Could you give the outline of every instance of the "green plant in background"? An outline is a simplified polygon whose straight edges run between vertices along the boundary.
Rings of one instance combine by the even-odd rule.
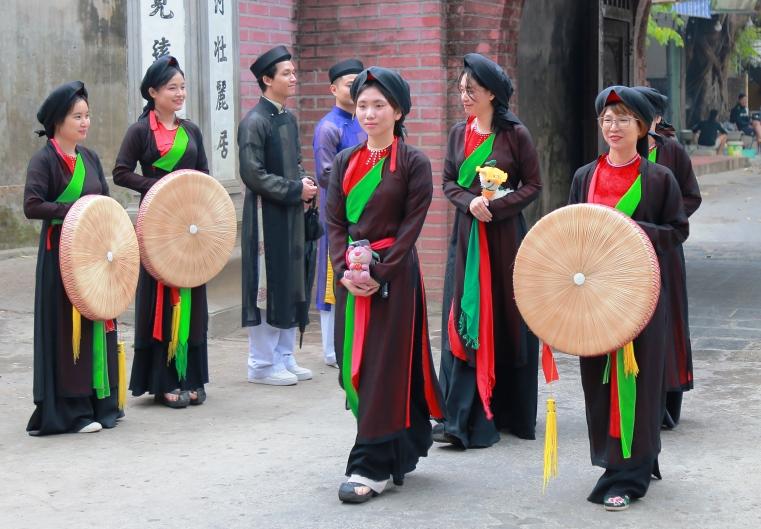
[[[678,47],[684,47],[684,42],[679,30],[685,26],[685,20],[674,11],[672,5],[653,5],[650,10],[647,28],[647,45],[650,46],[650,38],[655,39],[660,45],[665,46],[671,42]]]
[[[761,56],[758,47],[761,43],[761,29],[754,24],[750,18],[748,24],[738,33],[731,56],[732,66],[735,70],[740,70],[761,65]]]

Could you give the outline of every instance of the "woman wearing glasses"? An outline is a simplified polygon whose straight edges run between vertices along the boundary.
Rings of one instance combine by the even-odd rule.
[[[622,510],[628,508],[630,500],[645,496],[652,475],[660,479],[657,458],[660,451],[660,431],[665,405],[664,373],[666,362],[666,339],[671,336],[667,293],[670,288],[683,288],[679,285],[668,285],[667,276],[662,273],[661,294],[658,305],[650,322],[633,342],[636,361],[639,367],[638,375],[617,376],[616,354],[580,359],[581,378],[584,394],[592,463],[606,469],[587,499],[592,502],[604,504],[606,510]],[[670,169],[647,161],[648,145],[647,135],[653,116],[653,109],[645,96],[629,87],[613,86],[601,91],[595,102],[602,134],[610,150],[593,162],[577,170],[572,182],[569,203],[595,203],[614,207],[637,222],[652,242],[664,271],[663,256],[688,237],[688,223],[679,186]],[[636,385],[635,399],[626,398],[627,393],[619,391],[622,384]]]
[[[459,82],[461,102],[468,120],[454,125],[450,131],[442,180],[444,195],[456,207],[455,222],[451,238],[453,259],[447,267],[445,292],[452,291],[444,300],[445,335],[440,376],[443,381],[447,420],[435,428],[433,440],[465,448],[487,448],[500,440],[500,431],[506,431],[522,439],[535,439],[537,394],[538,341],[525,325],[513,298],[512,269],[516,253],[527,231],[522,211],[539,196],[542,186],[537,152],[527,129],[508,107],[513,88],[511,79],[498,64],[477,53],[465,54]],[[484,195],[477,168],[489,166],[505,172],[506,180],[490,199]]]

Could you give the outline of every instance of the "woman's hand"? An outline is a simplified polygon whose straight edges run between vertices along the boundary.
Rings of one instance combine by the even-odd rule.
[[[470,202],[469,209],[470,211],[476,219],[482,222],[490,222],[492,219],[492,213],[488,210],[489,203],[488,199],[482,196],[477,196]]]
[[[371,278],[369,283],[360,285],[354,283],[350,280],[345,278],[341,278],[340,282],[350,293],[356,297],[367,297],[371,296],[377,292],[380,286],[375,280]]]

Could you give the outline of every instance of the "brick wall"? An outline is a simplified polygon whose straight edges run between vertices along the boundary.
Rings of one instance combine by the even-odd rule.
[[[239,16],[238,20],[240,40],[239,48],[240,64],[240,107],[243,115],[256,104],[261,93],[255,78],[249,68],[252,63],[260,54],[277,45],[282,44],[292,50],[297,28],[295,14],[298,0],[238,0]]]
[[[418,245],[428,289],[433,291],[432,299],[437,299],[443,285],[444,248],[447,235],[446,206],[439,184],[446,138],[445,122],[446,80],[444,73],[444,54],[445,32],[442,1],[436,0],[409,1],[389,0],[382,3],[351,0],[302,0],[299,7],[296,46],[299,54],[300,82],[299,106],[304,158],[308,168],[312,168],[311,140],[315,124],[333,104],[328,88],[327,69],[337,61],[351,57],[360,58],[367,66],[375,65],[398,69],[410,84],[412,96],[412,111],[405,121],[408,132],[408,142],[422,149],[431,159],[435,180],[434,200]]]
[[[518,92],[517,75],[517,51],[523,0],[453,0],[446,2],[448,35],[447,50],[447,70],[450,95],[448,102],[448,120],[450,125],[464,118],[457,88],[457,80],[462,68],[462,57],[467,53],[478,52],[492,59],[502,66],[511,77],[516,90],[511,100],[513,110],[517,109]]]
[[[422,149],[431,159],[434,177],[434,198],[418,245],[431,303],[440,303],[448,236],[451,226],[451,208],[441,192],[441,173],[448,130],[453,123],[463,117],[457,96],[456,80],[464,53],[478,51],[496,60],[514,76],[519,25],[523,0],[387,0],[382,3],[371,0],[329,0],[241,1],[240,6],[242,108],[246,112],[255,102],[260,92],[247,66],[263,51],[277,44],[293,46],[299,80],[298,96],[292,105],[299,118],[305,166],[309,172],[313,170],[312,138],[315,124],[334,104],[328,86],[327,71],[334,62],[351,57],[360,58],[367,66],[376,65],[398,69],[411,86],[413,108],[405,123],[408,130],[408,142]]]

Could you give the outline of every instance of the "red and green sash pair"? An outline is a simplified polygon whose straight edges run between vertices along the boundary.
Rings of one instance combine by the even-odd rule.
[[[172,318],[167,355],[167,364],[174,360],[179,379],[182,380],[186,378],[188,355],[188,342],[191,312],[191,288],[176,288],[172,287],[170,291],[172,307]],[[171,148],[151,165],[167,172],[173,171],[187,150],[189,139],[184,127],[178,126]],[[153,337],[160,341],[164,341],[163,328],[164,284],[157,281],[156,301],[154,319]]]
[[[355,297],[351,293],[347,293],[341,377],[349,409],[358,418],[359,402],[359,378],[366,331],[370,316],[371,308],[371,301],[369,297]],[[361,179],[355,181],[351,187],[346,189],[350,182],[351,178],[345,178],[346,203],[345,207],[347,220],[353,224],[357,223],[373,193],[381,182],[383,166],[386,158],[379,160]],[[388,248],[393,244],[396,238],[390,237],[371,243],[371,249],[377,251]],[[351,177],[356,169],[358,157],[354,155],[347,169],[347,177]]]
[[[448,323],[448,334],[453,355],[464,361],[468,360],[465,347],[474,350],[476,355],[476,375],[478,392],[487,418],[492,418],[490,403],[495,382],[491,266],[485,225],[473,217],[469,236],[463,282],[463,294],[459,301],[460,315],[459,320],[455,322],[455,300],[453,300]],[[466,189],[470,188],[477,174],[476,167],[483,166],[491,154],[495,137],[493,133],[489,137],[468,155],[461,165],[457,181],[460,186]]]
[[[603,376],[603,384],[610,384],[611,389],[609,423],[609,436],[621,440],[622,457],[626,459],[630,458],[634,432],[636,403],[636,378],[638,370],[634,356],[633,343],[630,343],[607,355],[607,361]],[[630,217],[634,212],[641,201],[642,189],[641,174],[639,174],[632,184],[615,205],[615,209]],[[589,190],[589,199],[593,200],[598,172],[595,170]],[[649,156],[655,156],[652,150]]]
[[[172,305],[172,315],[167,356],[167,365],[174,359],[179,379],[183,381],[186,377],[188,358],[188,343],[191,313],[191,289],[170,287],[170,301]],[[164,297],[165,285],[161,282],[157,282],[156,301],[154,317],[153,338],[159,341],[164,341],[163,325]]]
[[[110,387],[108,375],[106,336],[106,323],[113,325],[112,322],[93,321],[92,340],[92,386],[99,400],[110,396]],[[86,177],[86,170],[81,154],[77,153],[74,169],[71,179],[65,188],[56,199],[55,203],[70,204],[75,202],[81,197]],[[72,305],[72,343],[73,361],[77,363],[80,353],[81,325],[81,315],[74,305]],[[53,219],[47,233],[47,249],[51,250],[51,238],[53,226],[62,224],[63,219]]]

